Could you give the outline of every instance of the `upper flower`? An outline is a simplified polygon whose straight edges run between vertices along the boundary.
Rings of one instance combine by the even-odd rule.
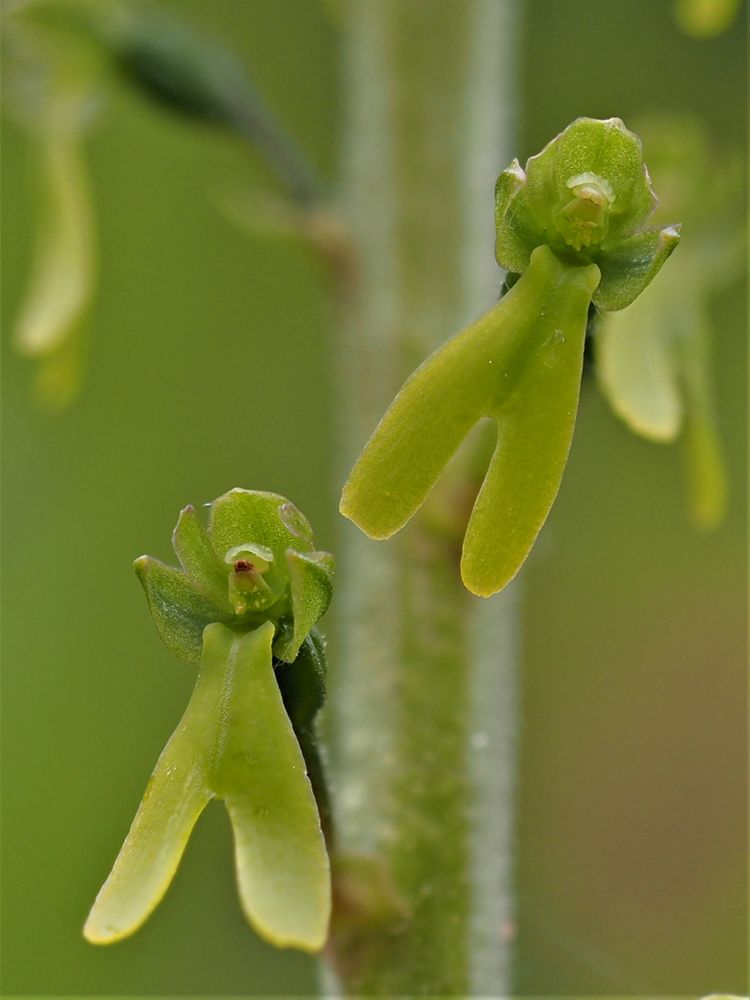
[[[655,275],[679,241],[679,226],[668,226],[662,230],[646,225],[657,203],[644,162],[640,140],[617,118],[602,120],[579,117],[538,154],[528,159],[525,172],[516,159],[499,176],[496,187],[496,255],[499,265],[517,274],[527,269],[533,249],[546,244],[560,257],[575,263],[596,263],[602,276],[592,300],[601,310],[619,310],[631,303]]]

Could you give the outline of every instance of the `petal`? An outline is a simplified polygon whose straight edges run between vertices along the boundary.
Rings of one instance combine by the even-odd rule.
[[[216,642],[216,630],[223,626],[213,626],[206,630],[206,645],[196,686],[184,715],[160,756],[132,825],[111,872],[95,901],[84,928],[84,935],[91,943],[102,944],[113,943],[134,933],[143,923],[162,899],[174,875],[194,825],[213,794],[208,783],[208,768],[222,691],[224,646]]]
[[[199,594],[195,591],[182,571],[149,556],[143,556],[135,561],[134,568],[145,591],[152,617],[162,640],[170,651],[179,658],[192,662],[199,662],[201,657],[203,629],[209,624],[224,617]]]
[[[317,952],[326,941],[331,902],[329,864],[315,799],[306,773],[303,756],[284,706],[272,665],[271,645],[274,629],[270,622],[249,633],[236,633],[219,626],[229,666],[224,708],[225,728],[223,747],[212,780],[216,793],[224,799],[234,828],[236,865],[241,902],[245,914],[258,933],[273,944]]]
[[[609,311],[622,309],[631,304],[650,282],[676,247],[680,237],[679,226],[669,226],[661,230],[650,229],[629,238],[610,249],[604,249],[599,264],[601,272],[601,281],[593,297],[594,302],[598,308]]]
[[[173,547],[185,574],[193,586],[212,604],[227,614],[233,612],[227,597],[227,571],[221,568],[207,532],[199,520],[193,507],[189,505],[181,511],[172,538]]]
[[[499,265],[512,272],[523,272],[528,267],[530,255],[534,248],[544,242],[544,234],[537,221],[531,213],[525,188],[526,177],[516,159],[498,177],[495,188],[496,258]]]
[[[536,312],[529,315],[524,331],[529,350],[515,391],[497,412],[498,436],[496,449],[473,509],[464,541],[461,568],[464,584],[474,593],[485,598],[502,589],[518,571],[528,555],[556,497],[567,460],[577,413],[588,307],[600,273],[594,265],[574,269],[557,262],[555,271],[544,255],[555,260],[546,248],[536,251],[530,268],[518,282],[518,289],[534,275],[534,281],[527,286],[531,292],[538,291]]]
[[[282,629],[273,644],[274,655],[287,662],[292,662],[296,657],[302,644],[316,623],[328,608],[332,595],[332,586],[334,570],[334,560],[330,554],[322,551],[306,554],[287,548],[286,557],[290,580],[292,604],[292,627]]]

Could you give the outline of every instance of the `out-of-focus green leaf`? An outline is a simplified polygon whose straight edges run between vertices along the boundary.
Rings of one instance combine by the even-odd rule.
[[[132,7],[119,20],[116,30],[102,33],[124,75],[143,95],[172,111],[197,121],[225,127],[248,141],[264,156],[295,202],[308,207],[319,197],[320,185],[311,164],[266,104],[241,62],[229,49],[205,39],[162,12]]]
[[[120,21],[111,39],[120,68],[129,81],[151,99],[187,116],[216,123],[231,124],[238,120],[244,104],[255,99],[254,90],[242,65],[228,50],[197,35],[174,19],[157,11],[131,10]]]

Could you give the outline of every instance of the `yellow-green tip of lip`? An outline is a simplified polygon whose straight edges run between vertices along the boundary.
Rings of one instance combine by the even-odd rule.
[[[117,931],[110,929],[98,927],[89,917],[83,929],[83,936],[88,943],[99,946],[104,946],[116,943],[134,934],[138,928],[134,927],[124,931]]]
[[[477,597],[487,599],[502,591],[515,577],[519,571],[525,559],[517,566],[511,574],[495,575],[491,573],[483,573],[471,565],[471,561],[463,556],[460,569],[462,582],[465,588]]]
[[[348,485],[344,489],[338,511],[371,539],[381,541],[392,537],[401,527],[383,529],[376,526],[365,517],[357,510],[357,504],[351,501],[349,495],[351,491],[347,489]]]

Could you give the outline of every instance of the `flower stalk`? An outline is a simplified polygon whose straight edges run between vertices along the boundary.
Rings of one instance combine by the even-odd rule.
[[[517,598],[513,589],[487,603],[468,595],[454,566],[464,518],[478,485],[473,454],[466,451],[429,499],[429,510],[386,545],[376,545],[346,525],[339,546],[339,635],[332,667],[329,736],[338,846],[334,859],[334,915],[330,953],[335,972],[328,984],[331,995],[476,995],[504,993],[509,988],[510,854],[516,693]],[[341,480],[404,374],[452,330],[496,298],[501,278],[492,259],[492,188],[499,164],[510,158],[509,134],[515,28],[513,4],[482,0],[437,0],[429,4],[359,1],[346,6],[344,91],[348,96],[343,169],[344,206],[357,256],[356,283],[349,286],[341,332]]]

